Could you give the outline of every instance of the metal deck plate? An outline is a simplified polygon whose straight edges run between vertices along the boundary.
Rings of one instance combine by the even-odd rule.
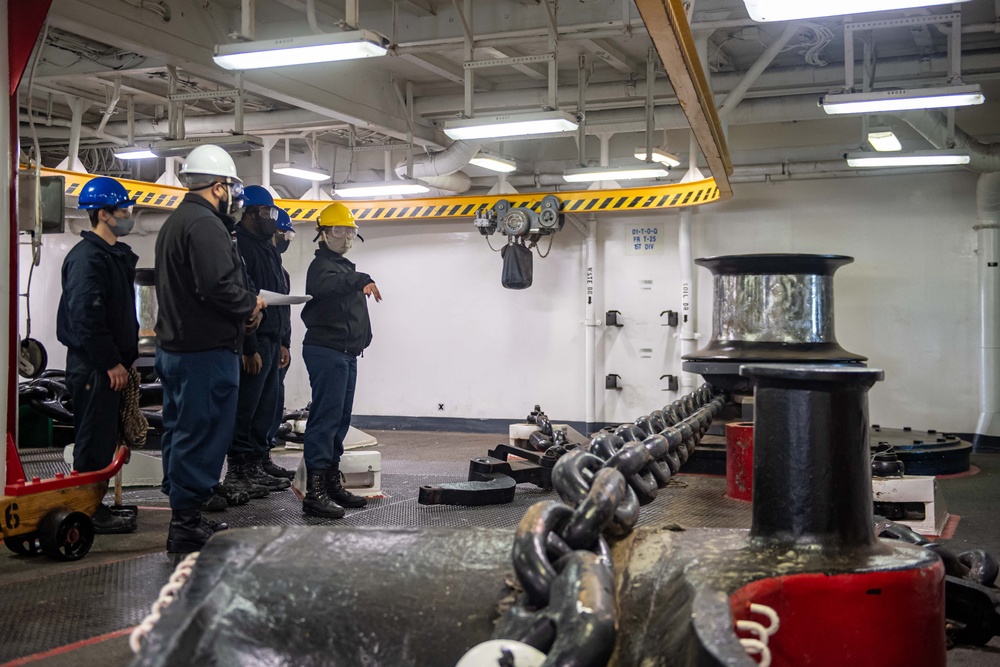
[[[416,501],[420,485],[466,480],[469,461],[434,462],[396,459],[383,461],[382,478],[384,498],[371,498],[366,508],[349,511],[340,521],[302,516],[300,500],[289,489],[215,515],[235,528],[262,525],[429,526],[514,528],[529,506],[536,502],[558,496],[528,484],[518,485],[514,501],[508,504],[476,507],[419,505]],[[660,490],[656,500],[641,509],[639,526],[675,524],[685,527],[749,528],[751,516],[750,504],[725,497],[725,480],[717,477],[682,475]],[[48,452],[21,455],[27,474],[40,476],[69,471],[59,455]],[[167,500],[158,489],[131,489],[123,491],[124,504],[165,505]],[[300,457],[296,455],[274,455],[275,462],[287,468],[296,468]]]
[[[173,569],[173,563],[162,553],[100,565],[69,572],[5,585],[0,600],[0,663],[21,657],[134,626],[144,618]]]

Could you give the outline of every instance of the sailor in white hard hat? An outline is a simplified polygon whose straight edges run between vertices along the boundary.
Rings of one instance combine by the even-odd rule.
[[[158,302],[156,370],[163,386],[163,492],[169,496],[172,515],[167,542],[167,552],[188,553],[199,550],[213,533],[229,526],[201,517],[202,506],[213,499],[235,425],[241,351],[245,332],[258,326],[266,303],[250,289],[232,235],[235,222],[232,216],[239,208],[243,188],[231,156],[218,146],[202,145],[190,152],[180,172],[190,190],[176,210],[168,217],[155,243],[155,285]]]

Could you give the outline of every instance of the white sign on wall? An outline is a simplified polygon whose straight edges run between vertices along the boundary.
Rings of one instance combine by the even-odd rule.
[[[663,244],[660,238],[660,230],[659,226],[626,225],[624,228],[625,236],[625,255],[663,254]]]

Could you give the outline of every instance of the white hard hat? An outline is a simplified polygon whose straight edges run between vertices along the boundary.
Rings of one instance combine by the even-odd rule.
[[[219,146],[207,144],[197,147],[188,154],[180,170],[180,175],[208,175],[232,178],[240,182],[235,164],[231,156]]]

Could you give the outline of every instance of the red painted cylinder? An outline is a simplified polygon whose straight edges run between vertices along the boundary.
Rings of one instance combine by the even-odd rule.
[[[753,454],[753,422],[739,422],[726,424],[726,495],[731,498],[748,502],[752,500]]]
[[[780,620],[778,629],[766,642],[774,666],[808,665],[815,667],[839,667],[843,665],[906,665],[910,667],[944,667],[947,663],[944,604],[944,567],[939,561],[903,569],[840,574],[818,573],[799,574],[758,580],[740,589],[729,597],[734,620],[752,620],[768,627],[770,623],[766,616],[751,611],[750,603],[765,605],[775,611]],[[740,630],[740,636],[751,638],[757,635]]]

